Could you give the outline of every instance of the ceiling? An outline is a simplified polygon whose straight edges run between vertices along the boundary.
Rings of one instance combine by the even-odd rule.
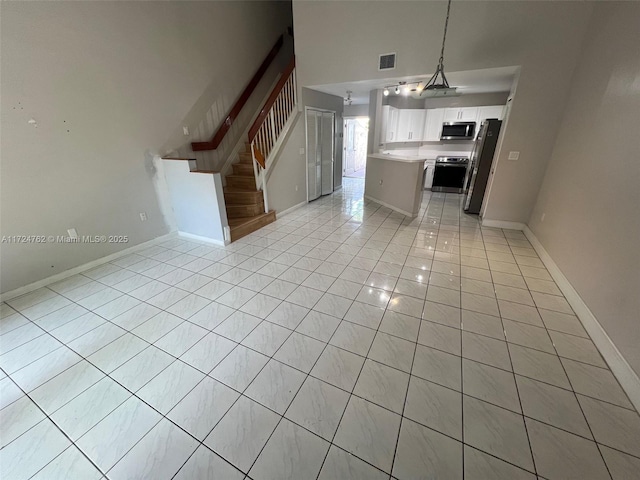
[[[455,72],[445,72],[450,85],[458,88],[459,94],[470,94],[504,92],[510,91],[519,67],[502,67],[498,68]],[[402,81],[410,83],[420,81],[424,84],[431,77],[432,73],[407,77],[389,77],[389,78],[321,85],[309,86],[309,88],[341,97],[346,97],[348,89],[352,91],[351,97],[353,105],[369,103],[369,91],[376,89],[381,89],[387,86],[397,84]],[[426,98],[420,97],[413,93],[414,98]]]

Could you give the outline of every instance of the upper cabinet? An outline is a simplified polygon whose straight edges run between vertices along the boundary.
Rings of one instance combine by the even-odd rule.
[[[478,107],[478,112],[476,121],[479,127],[482,122],[489,118],[496,118],[502,120],[503,118],[505,106],[500,105],[496,106],[486,106]]]
[[[380,135],[381,139],[380,143],[386,143],[398,141],[397,137],[398,119],[398,109],[387,105],[382,107],[382,114]]]
[[[439,141],[440,139],[442,127],[443,121],[444,123],[445,108],[439,108],[437,109],[430,109],[426,110],[426,115],[425,128],[422,140],[425,141]]]
[[[450,122],[476,122],[478,131],[482,122],[489,118],[503,119],[505,106],[499,105],[495,106],[424,109],[400,109],[390,106],[382,106],[382,112],[380,138],[380,143],[404,142],[439,141],[443,123]]]
[[[478,107],[461,107],[459,108],[446,108],[444,116],[444,122],[475,122],[478,114]]]
[[[400,109],[398,117],[397,137],[396,141],[403,142],[414,142],[422,140],[425,118],[425,110],[421,109]]]

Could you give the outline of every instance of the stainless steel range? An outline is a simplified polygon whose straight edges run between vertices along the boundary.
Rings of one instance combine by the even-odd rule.
[[[432,190],[433,192],[462,193],[465,175],[469,161],[469,157],[457,157],[440,156],[436,157]]]

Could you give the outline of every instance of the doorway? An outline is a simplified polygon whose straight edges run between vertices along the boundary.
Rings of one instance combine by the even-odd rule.
[[[366,171],[367,145],[369,126],[369,117],[345,117],[344,132],[345,137],[344,148],[344,159],[343,176],[351,178],[364,178]]]

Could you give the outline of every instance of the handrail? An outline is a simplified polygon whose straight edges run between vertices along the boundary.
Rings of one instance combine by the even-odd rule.
[[[295,67],[295,57],[293,57],[281,76],[279,80],[253,124],[249,131],[248,138],[249,136],[249,143],[253,141],[260,128],[265,121],[270,111],[283,88],[289,79],[290,76]]]
[[[296,118],[297,90],[295,72],[295,59],[292,58],[249,131],[248,136],[257,190],[262,189],[265,212],[268,212],[268,203],[266,183],[266,176],[269,159],[273,160],[293,122]]]
[[[272,63],[283,44],[283,35],[281,35],[245,88],[240,96],[223,122],[219,127],[210,141],[204,142],[192,142],[191,145],[193,151],[215,150],[220,144],[228,131],[260,81],[268,68]]]

